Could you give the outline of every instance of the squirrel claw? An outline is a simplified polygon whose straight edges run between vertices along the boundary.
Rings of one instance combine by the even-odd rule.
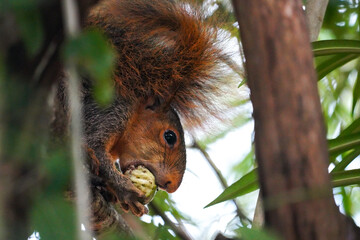
[[[140,202],[144,202],[145,196],[140,190],[135,187],[129,179],[124,176],[126,178],[123,184],[112,186],[114,187],[114,191],[120,203],[120,207],[126,212],[130,211],[136,216],[141,216],[148,213],[148,209]]]
[[[120,202],[120,206],[123,211],[127,213],[129,210],[136,216],[141,217],[143,215],[148,213],[148,208],[139,202],[137,201],[133,201],[135,202],[121,203]]]
[[[148,211],[147,207],[142,204],[141,203],[136,201],[137,202],[133,202],[130,206],[132,213],[137,216],[140,217],[143,215],[148,213]]]
[[[141,217],[143,215],[148,213],[148,208],[144,206],[144,205],[137,201],[134,202],[124,203],[119,204],[121,205],[120,206],[124,212],[129,212],[129,210],[136,216]]]

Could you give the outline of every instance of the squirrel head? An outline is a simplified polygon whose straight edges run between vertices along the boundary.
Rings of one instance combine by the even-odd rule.
[[[186,164],[186,158],[184,138],[184,133],[178,115],[173,109],[168,107],[160,102],[159,98],[150,97],[139,103],[129,120],[123,133],[119,135],[114,139],[113,144],[109,150],[114,159],[119,159],[120,163],[121,171],[124,172],[131,166],[135,166],[142,165],[151,171],[155,178],[157,186],[161,189],[171,193],[177,190],[182,180]]]

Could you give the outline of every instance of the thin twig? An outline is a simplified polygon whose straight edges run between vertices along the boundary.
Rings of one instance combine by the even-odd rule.
[[[242,67],[236,62],[231,58],[223,58],[224,63],[228,65],[235,73],[239,75],[239,76],[242,80],[245,79],[245,72],[243,67]]]
[[[51,58],[58,52],[56,51],[59,46],[59,45],[54,39],[51,43],[50,41],[49,47],[48,45],[47,48],[35,70],[33,76],[34,82],[38,83],[39,82],[41,77],[45,70],[45,68],[49,65]]]
[[[84,155],[82,151],[81,142],[83,134],[82,115],[82,107],[79,96],[80,91],[80,87],[79,85],[80,79],[75,67],[74,63],[69,60],[67,63],[67,68],[69,75],[69,86],[68,91],[70,104],[71,124],[72,155],[74,168],[74,179],[75,191],[77,196],[76,199],[78,239],[85,240],[92,239],[91,234],[90,222],[88,218],[87,209],[89,209],[89,190],[88,177],[85,172],[83,163]],[[70,37],[74,37],[80,33],[80,26],[77,6],[74,0],[63,0],[62,4],[64,16],[65,33]],[[80,227],[82,223],[85,227],[87,231],[82,231]]]
[[[264,212],[262,200],[261,193],[261,191],[259,191],[259,195],[257,201],[254,213],[252,228],[260,228],[264,226]]]
[[[149,205],[156,215],[159,215],[170,228],[175,232],[177,236],[184,240],[191,240],[191,238],[188,234],[184,229],[181,224],[181,223],[176,224],[169,219],[164,212],[160,210],[156,204],[152,203],[149,204]]]
[[[306,4],[306,8],[305,12],[309,31],[310,35],[310,40],[315,42],[318,38],[319,34],[323,21],[327,5],[329,0],[308,0]]]
[[[209,155],[204,148],[200,146],[196,140],[194,140],[193,144],[191,147],[199,150],[203,155],[208,162],[210,166],[211,166],[219,180],[221,184],[224,189],[228,188],[228,185],[226,180],[219,169],[217,167],[210,157]],[[246,221],[251,224],[251,220],[245,215],[241,209],[241,208],[235,199],[234,199],[232,200],[236,208],[237,215],[239,216],[240,220],[243,224],[243,226],[245,221]]]

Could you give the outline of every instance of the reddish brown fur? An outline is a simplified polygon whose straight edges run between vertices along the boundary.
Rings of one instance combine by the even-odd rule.
[[[89,21],[90,25],[99,26],[110,38],[118,53],[117,70],[115,78],[119,95],[133,99],[154,95],[160,97],[178,112],[184,120],[195,125],[199,124],[204,117],[204,112],[215,113],[212,103],[212,98],[219,93],[219,79],[221,67],[221,59],[227,58],[218,48],[216,41],[216,32],[203,21],[203,16],[195,11],[190,11],[185,5],[172,3],[172,1],[114,0],[108,0],[92,11]]]
[[[100,162],[96,156],[94,150],[90,148],[87,148],[88,155],[91,159],[92,160],[91,164],[90,164],[92,168],[92,172],[97,175],[99,175],[99,170]]]
[[[177,136],[181,136],[177,130],[177,126],[172,123],[165,112],[160,109],[156,111],[149,110],[144,107],[145,104],[140,104],[137,112],[131,118],[125,130],[118,138],[114,144],[110,152],[114,159],[120,159],[122,171],[126,170],[131,165],[143,165],[151,171],[156,178],[157,185],[170,193],[174,192],[180,185],[185,168],[185,161],[184,144],[180,138],[175,145],[171,147],[166,144],[163,136],[164,130],[171,130],[175,132]],[[169,184],[165,187],[168,182]]]
[[[107,118],[108,111],[94,111],[91,104],[87,105],[88,115],[92,117],[88,122],[88,143],[98,148],[96,153],[100,161],[100,172],[110,195],[115,195],[124,211],[130,210],[139,217],[146,212],[146,208],[140,203],[144,196],[131,182],[128,178],[118,171],[114,163],[118,158],[123,172],[130,166],[143,165],[151,171],[155,177],[157,186],[169,192],[173,192],[179,187],[185,170],[186,160],[184,133],[178,115],[182,116],[182,123],[188,126],[198,126],[205,118],[203,113],[218,114],[213,103],[213,98],[221,93],[220,89],[224,83],[222,63],[227,57],[217,46],[216,31],[204,21],[204,16],[185,5],[166,0],[105,0],[92,10],[87,25],[99,28],[106,34],[117,53],[116,68],[113,76],[117,92],[116,104],[107,109],[113,118]],[[99,135],[107,138],[99,139]],[[103,135],[101,130],[107,131]]]

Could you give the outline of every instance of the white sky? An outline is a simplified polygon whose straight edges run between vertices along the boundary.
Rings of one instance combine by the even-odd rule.
[[[232,202],[228,202],[220,204],[204,209],[204,207],[218,196],[223,190],[217,178],[212,169],[199,151],[192,149],[187,149],[188,158],[187,163],[187,170],[184,176],[183,182],[180,187],[172,196],[177,204],[179,210],[189,216],[199,226],[186,225],[187,229],[194,239],[208,239],[219,231],[224,232],[228,224],[236,215],[234,206]],[[251,147],[251,140],[253,128],[253,124],[249,123],[240,128],[229,133],[223,138],[218,140],[209,146],[207,151],[212,159],[225,177],[229,175],[230,169],[242,159],[249,151]],[[254,210],[257,194],[254,194],[249,194],[239,199],[241,203],[245,206],[244,209]]]

